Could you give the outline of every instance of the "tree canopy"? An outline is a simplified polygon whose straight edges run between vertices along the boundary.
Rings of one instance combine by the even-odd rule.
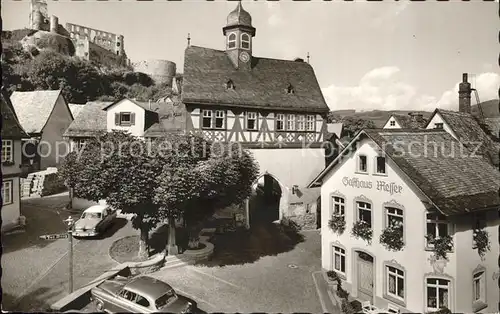
[[[70,154],[61,167],[61,174],[69,186],[73,185],[76,196],[95,201],[105,199],[108,204],[124,212],[134,214],[133,227],[140,230],[141,237],[140,246],[140,255],[146,254],[148,231],[166,219],[184,218],[186,222],[194,224],[213,214],[214,210],[241,202],[250,195],[251,187],[258,174],[258,167],[250,153],[237,147],[224,144],[212,145],[199,136],[190,134],[176,134],[151,142],[140,139],[123,132],[114,131],[109,133],[104,133],[86,143],[79,155]],[[75,168],[75,174],[70,170]]]
[[[155,85],[151,77],[146,74],[132,71],[125,67],[118,67],[110,69],[96,63],[50,51],[43,51],[34,57],[25,52],[19,42],[5,46],[2,53],[2,81],[9,92],[16,91],[49,90],[60,89],[68,102],[79,103],[96,100],[108,100],[126,97],[133,98],[143,101],[151,100],[155,101],[162,97],[172,95],[172,87],[164,84]]]

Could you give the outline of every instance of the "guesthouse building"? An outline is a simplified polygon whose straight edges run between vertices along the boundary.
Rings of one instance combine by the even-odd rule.
[[[473,154],[473,150],[465,146],[444,130],[440,129],[421,130],[375,129],[361,131],[336,159],[310,183],[310,187],[321,187],[322,215],[322,267],[326,270],[333,270],[342,278],[344,287],[356,298],[370,302],[379,308],[396,307],[402,312],[425,313],[447,308],[453,312],[495,312],[499,310],[498,277],[500,178],[497,171],[487,158]]]

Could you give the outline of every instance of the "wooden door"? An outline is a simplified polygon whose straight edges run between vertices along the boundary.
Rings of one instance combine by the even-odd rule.
[[[370,258],[362,258],[358,255],[357,263],[358,267],[357,269],[358,285],[358,298],[363,299],[361,300],[369,301],[373,302],[373,281],[374,283],[373,260]]]

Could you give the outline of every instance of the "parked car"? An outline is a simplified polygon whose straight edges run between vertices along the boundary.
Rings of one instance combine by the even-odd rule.
[[[170,313],[192,313],[196,308],[194,302],[183,296],[177,294],[171,286],[164,282],[148,276],[141,276],[130,279],[126,277],[118,277],[106,280],[91,290],[91,299],[96,305],[98,311],[112,312],[155,313],[161,312]]]
[[[79,220],[76,221],[73,227],[73,236],[78,237],[91,237],[101,235],[105,230],[111,226],[113,222],[117,215],[116,211],[107,205],[95,205],[86,209],[83,213]]]

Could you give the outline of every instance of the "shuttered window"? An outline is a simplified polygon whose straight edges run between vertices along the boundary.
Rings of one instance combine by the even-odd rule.
[[[130,126],[135,125],[135,113],[127,112],[122,112],[118,113],[115,113],[115,125],[120,126]]]

